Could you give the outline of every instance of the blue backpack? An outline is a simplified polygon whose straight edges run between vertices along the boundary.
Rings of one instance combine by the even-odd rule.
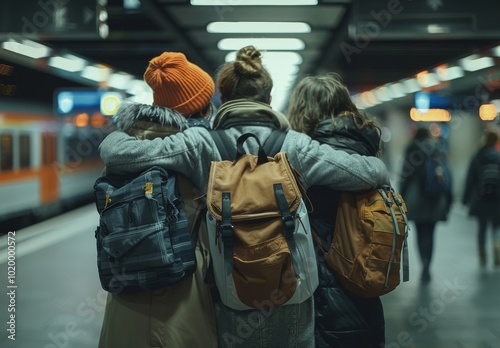
[[[425,184],[424,188],[426,193],[432,195],[439,195],[445,193],[451,192],[451,172],[448,165],[447,161],[442,153],[437,152],[432,155],[426,157],[424,165],[425,167]]]
[[[112,293],[133,293],[150,291],[176,283],[192,275],[196,269],[195,248],[200,221],[203,214],[199,214],[191,236],[182,199],[179,193],[176,175],[160,167],[153,167],[136,176],[103,176],[97,179],[94,186],[95,202],[100,218],[95,234],[97,249],[97,262],[99,277],[103,289]]]

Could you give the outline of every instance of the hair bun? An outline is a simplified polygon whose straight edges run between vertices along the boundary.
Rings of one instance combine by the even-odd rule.
[[[255,47],[250,45],[242,48],[238,51],[236,57],[236,61],[234,62],[235,72],[242,76],[258,77],[261,76],[263,68],[261,58],[261,54]]]

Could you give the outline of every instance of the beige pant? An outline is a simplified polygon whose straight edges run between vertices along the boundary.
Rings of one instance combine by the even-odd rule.
[[[197,254],[198,269],[193,276],[177,284],[152,292],[137,294],[109,294],[98,348],[148,348],[167,347],[171,348],[184,347],[201,347],[205,348],[217,347],[217,338],[215,318],[209,287],[205,284],[203,275],[204,259],[199,248]]]

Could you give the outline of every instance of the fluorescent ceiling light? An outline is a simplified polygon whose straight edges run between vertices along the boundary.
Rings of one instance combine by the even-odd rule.
[[[123,7],[126,9],[132,9],[134,10],[140,8],[141,4],[140,0],[123,0]]]
[[[490,57],[481,57],[477,55],[474,55],[464,58],[459,61],[463,68],[468,71],[475,71],[487,68],[495,65],[494,59]]]
[[[145,82],[145,81],[137,79],[133,79],[135,80],[130,81],[128,85],[128,89],[125,91],[129,94],[135,95],[145,93],[151,93],[152,95],[152,90]]]
[[[390,91],[388,87],[386,86],[381,86],[383,87],[379,87],[374,90],[375,97],[380,101],[383,102],[388,101],[392,99],[390,96]]]
[[[262,60],[264,64],[272,64],[276,63],[277,64],[298,65],[302,63],[303,61],[302,57],[299,53],[295,52],[285,52],[262,52]],[[226,62],[234,61],[236,58],[236,52],[229,52],[225,57]]]
[[[372,106],[376,105],[380,103],[378,99],[376,97],[373,91],[367,91],[360,94],[360,98],[363,104],[367,106]]]
[[[271,73],[271,75],[275,74],[278,72],[282,72],[283,74],[290,75],[297,75],[299,71],[299,66],[297,65],[280,64],[276,63],[270,64],[263,63],[264,67]]]
[[[81,74],[82,77],[99,82],[106,81],[110,73],[110,69],[100,65],[95,65],[93,66],[89,66],[85,67]]]
[[[301,22],[223,22],[212,22],[207,25],[207,32],[212,33],[311,33],[311,28],[307,23]]]
[[[22,43],[11,39],[2,43],[2,48],[31,58],[37,59],[41,58],[46,57],[51,53],[51,49],[46,46],[40,44],[29,40],[22,40]]]
[[[70,72],[75,72],[80,71],[84,68],[86,64],[85,60],[75,56],[67,54],[69,55],[51,57],[49,60],[48,65],[52,67]]]
[[[254,46],[260,50],[302,50],[306,47],[303,41],[297,38],[227,38],[219,41],[218,44],[218,49],[223,50],[238,50],[243,47],[250,45]]]
[[[493,54],[494,55],[498,57],[500,57],[500,46],[496,46],[498,47],[494,47],[492,50]]]
[[[448,26],[444,26],[437,24],[429,24],[427,27],[427,29],[428,33],[433,34],[447,33],[451,31],[450,30]]]
[[[427,71],[422,71],[416,75],[416,78],[418,82],[421,86],[425,88],[433,86],[439,84],[439,80],[436,73],[431,73]]]
[[[291,5],[317,5],[318,1],[316,0],[191,0],[191,5],[198,6],[236,6],[259,5],[263,6],[268,5],[284,5],[282,6]]]
[[[118,89],[124,90],[127,89],[130,82],[133,78],[132,76],[126,73],[118,72],[119,73],[114,73],[110,76],[107,84],[111,87]]]
[[[438,77],[441,81],[447,81],[462,77],[464,76],[464,73],[462,68],[458,66],[453,66],[449,67],[440,67],[436,68],[436,72]]]
[[[406,93],[412,93],[416,92],[420,90],[420,87],[416,79],[415,78],[412,78],[404,80],[402,82]]]
[[[389,90],[389,96],[394,99],[397,98],[403,97],[406,95],[404,87],[402,83],[397,82],[388,86]]]

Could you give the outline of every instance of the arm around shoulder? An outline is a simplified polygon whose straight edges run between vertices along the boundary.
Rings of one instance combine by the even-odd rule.
[[[376,157],[363,156],[359,155],[351,155],[339,150],[335,150],[328,145],[323,145],[304,134],[290,131],[284,143],[283,148],[288,154],[291,164],[301,175],[306,188],[318,185],[324,185],[336,190],[349,191],[359,191],[378,187],[389,182],[389,175],[386,167],[383,161]]]
[[[202,139],[210,137],[207,131],[199,126],[164,138],[156,138],[152,140],[140,140],[121,131],[116,131],[108,135],[102,142],[99,147],[100,155],[108,171],[118,174],[123,174],[141,171],[156,165],[185,174],[191,177],[195,169],[206,167],[210,162],[212,155],[211,150],[213,146]]]

